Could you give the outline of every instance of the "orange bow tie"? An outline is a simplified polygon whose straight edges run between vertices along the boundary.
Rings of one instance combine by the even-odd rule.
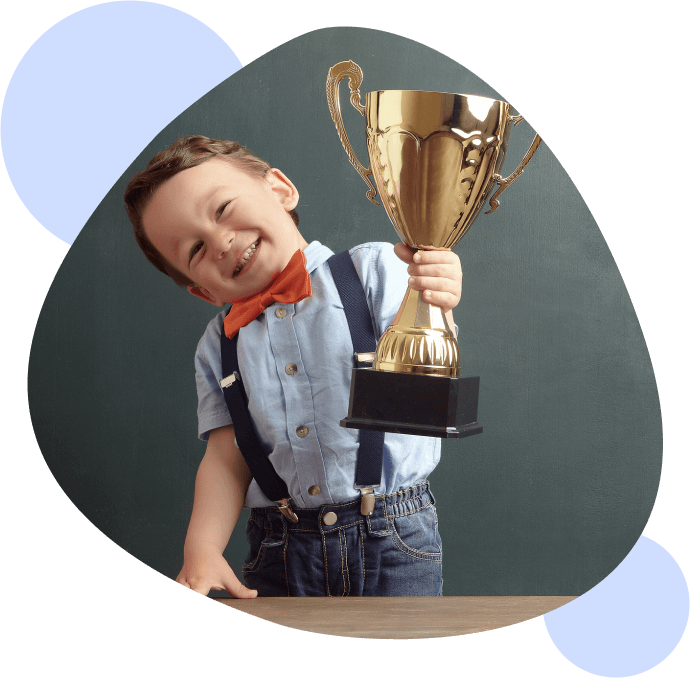
[[[230,311],[224,319],[224,330],[227,337],[231,339],[238,331],[260,315],[267,307],[276,302],[288,304],[296,303],[312,295],[312,289],[310,276],[306,268],[306,258],[302,250],[298,250],[293,256],[284,270],[278,274],[266,288],[254,296],[233,303]]]

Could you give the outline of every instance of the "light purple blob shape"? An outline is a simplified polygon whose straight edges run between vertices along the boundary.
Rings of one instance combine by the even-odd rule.
[[[633,676],[654,667],[666,658],[678,644],[687,624],[690,602],[687,583],[679,566],[666,550],[649,538],[640,537],[633,549],[618,567],[602,582],[576,600],[544,616],[549,635],[561,653],[576,666],[595,675],[615,677]]]
[[[52,27],[35,42],[18,65],[8,87],[2,111],[1,130],[2,149],[9,176],[21,200],[41,224],[65,242],[71,243],[106,193],[153,137],[180,113],[242,66],[228,45],[207,26],[180,10],[148,2],[124,1],[101,4],[75,13]]]

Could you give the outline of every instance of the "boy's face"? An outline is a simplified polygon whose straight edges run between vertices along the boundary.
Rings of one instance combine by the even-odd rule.
[[[275,275],[285,268],[293,254],[307,245],[288,212],[296,207],[299,198],[295,186],[278,170],[269,170],[265,178],[250,175],[232,161],[215,157],[197,166],[180,172],[160,186],[143,212],[143,227],[150,241],[169,263],[197,284],[189,288],[193,294],[219,306],[254,295],[266,287]]]

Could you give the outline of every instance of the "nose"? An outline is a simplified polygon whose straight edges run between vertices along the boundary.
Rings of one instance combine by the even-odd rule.
[[[213,246],[216,251],[219,258],[223,258],[230,249],[233,238],[232,234],[226,231],[220,231],[214,234],[213,242]]]

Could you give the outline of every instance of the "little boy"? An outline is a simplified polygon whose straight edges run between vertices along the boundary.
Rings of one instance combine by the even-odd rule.
[[[381,477],[370,514],[362,510],[362,488],[354,484],[357,458],[370,443],[361,431],[338,426],[347,412],[354,347],[345,313],[351,302],[342,300],[334,278],[336,267],[332,252],[318,242],[306,243],[297,227],[298,190],[282,172],[272,167],[235,142],[188,135],[154,157],[126,188],[125,203],[138,243],[150,261],[195,296],[219,307],[232,304],[230,312],[222,311],[210,323],[196,350],[199,438],[209,441],[196,478],[194,505],[184,549],[184,565],[176,581],[201,593],[224,589],[236,597],[303,595],[441,595],[441,545],[433,499],[426,478],[440,460],[440,440],[394,434],[382,436]],[[460,299],[462,273],[457,255],[447,251],[412,252],[407,246],[375,243],[354,247],[346,258],[362,288],[377,340],[396,317],[406,285],[423,291],[423,299],[444,309],[453,328],[452,311]],[[250,552],[242,570],[249,589],[242,585],[222,555],[244,505],[251,509],[247,530]],[[290,496],[268,500],[265,480],[248,471],[257,455],[266,454],[270,471]],[[246,393],[247,420],[229,413],[225,391],[242,387]],[[233,347],[239,368],[229,377],[222,366],[221,345]],[[253,434],[257,450],[238,449],[240,425],[244,435]]]

